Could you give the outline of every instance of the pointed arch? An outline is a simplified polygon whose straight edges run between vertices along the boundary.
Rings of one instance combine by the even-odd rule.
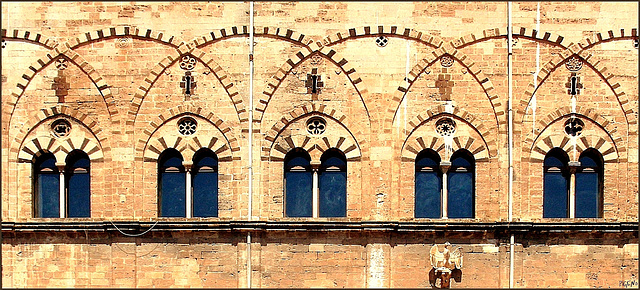
[[[367,93],[367,89],[364,86],[362,79],[348,60],[343,57],[333,49],[327,47],[321,46],[316,42],[302,49],[289,58],[271,78],[268,82],[255,108],[256,112],[254,115],[254,122],[261,122],[265,112],[273,96],[280,85],[293,69],[312,56],[318,54],[340,68],[352,85],[358,94],[366,112],[370,123],[370,113],[364,100],[363,95]]]
[[[47,54],[45,57],[39,59],[31,65],[23,75],[21,79],[13,90],[9,99],[3,109],[5,114],[10,115],[9,123],[11,123],[16,106],[32,79],[40,72],[59,58],[64,58],[77,66],[86,75],[99,91],[106,105],[109,117],[112,123],[117,123],[117,115],[118,113],[115,100],[111,92],[110,87],[103,78],[82,56],[71,50],[65,45],[57,45],[52,53]]]
[[[454,48],[449,43],[435,50],[429,55],[418,63],[409,73],[407,77],[402,82],[397,91],[392,97],[393,105],[389,107],[388,111],[389,117],[385,120],[387,125],[392,123],[403,100],[413,84],[428,68],[441,58],[446,55],[451,57],[462,65],[469,72],[482,88],[490,103],[493,110],[497,129],[502,131],[506,130],[506,120],[499,118],[505,114],[504,108],[499,101],[499,97],[489,77],[485,75],[480,68],[475,66],[475,63],[468,56]]]
[[[232,81],[229,75],[223,69],[213,58],[200,49],[192,48],[185,44],[178,46],[176,51],[172,53],[159,62],[150,72],[138,88],[131,102],[127,116],[127,125],[133,125],[137,118],[138,112],[145,98],[155,83],[165,70],[176,62],[184,55],[190,55],[194,57],[212,72],[224,88],[232,102],[236,111],[239,121],[242,123],[248,121],[248,114],[243,101]]]
[[[583,60],[584,64],[594,71],[609,87],[618,101],[629,127],[637,123],[637,117],[633,113],[634,109],[626,93],[622,91],[620,83],[616,81],[616,76],[600,61],[596,60],[597,57],[585,50],[580,50],[577,44],[571,44],[568,48],[560,53],[542,67],[539,72],[537,80],[538,85],[536,87],[532,81],[525,92],[525,98],[521,100],[520,106],[516,111],[517,118],[513,118],[522,121],[530,104],[533,97],[537,91],[551,75],[555,71],[567,62],[571,57],[576,56]]]

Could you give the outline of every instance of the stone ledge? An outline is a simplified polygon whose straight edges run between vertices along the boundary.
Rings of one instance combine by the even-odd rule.
[[[186,220],[149,222],[125,221],[110,222],[106,221],[32,222],[2,222],[2,231],[6,233],[29,232],[72,232],[76,231],[107,232],[121,231],[132,234],[138,234],[148,231],[158,232],[177,231],[253,231],[257,232],[270,231],[366,231],[389,232],[466,232],[470,233],[491,232],[500,235],[519,234],[535,232],[540,233],[578,233],[612,233],[633,232],[637,237],[639,222],[633,222],[495,222],[447,221],[439,220],[406,222],[390,221],[386,222],[374,221],[302,221],[298,220],[284,221],[191,221]]]

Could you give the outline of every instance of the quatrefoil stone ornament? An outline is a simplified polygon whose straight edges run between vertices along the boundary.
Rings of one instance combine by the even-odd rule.
[[[450,136],[454,134],[456,129],[456,125],[454,121],[452,119],[448,118],[442,118],[436,122],[436,132],[442,136]]]
[[[380,47],[384,47],[386,46],[388,42],[388,38],[384,36],[379,36],[375,41],[378,46]]]
[[[62,70],[66,69],[68,65],[66,59],[64,58],[60,58],[56,60],[56,67],[58,70]]]
[[[185,70],[192,70],[195,68],[196,64],[196,59],[193,57],[188,55],[184,55],[186,56],[183,56],[180,62],[180,68],[184,69]]]
[[[570,136],[575,137],[580,135],[584,128],[584,122],[577,118],[571,118],[565,122],[565,133]]]
[[[307,130],[310,134],[315,135],[319,135],[325,132],[326,128],[326,122],[324,119],[320,118],[311,118],[307,123]]]

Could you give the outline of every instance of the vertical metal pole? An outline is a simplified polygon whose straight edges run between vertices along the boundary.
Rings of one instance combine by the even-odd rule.
[[[252,222],[252,215],[253,179],[253,106],[253,92],[254,70],[254,2],[251,0],[249,15],[250,19],[249,36],[249,44],[250,48],[249,59],[250,79],[249,84],[249,129],[248,136],[249,150],[248,157],[249,163],[248,170],[249,168],[248,185],[248,220]],[[251,239],[251,232],[247,232],[247,288],[252,288]]]
[[[508,51],[508,125],[507,129],[508,131],[508,221],[512,223],[513,217],[513,155],[513,122],[512,105],[513,101],[512,96],[513,93],[512,88],[512,56],[513,52],[512,47],[513,34],[512,29],[512,3],[508,1],[508,41],[507,45]],[[509,280],[509,288],[513,288],[514,284],[515,237],[511,233],[510,240],[510,257]]]

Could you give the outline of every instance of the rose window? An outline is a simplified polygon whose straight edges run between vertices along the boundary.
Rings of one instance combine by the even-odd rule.
[[[178,130],[180,134],[187,136],[192,135],[196,132],[197,124],[195,120],[191,118],[187,117],[182,119],[178,122]]]
[[[326,128],[326,122],[324,119],[315,117],[317,118],[311,118],[307,123],[307,130],[310,134],[315,135],[319,135],[325,132]]]
[[[442,136],[450,136],[454,134],[456,129],[456,125],[454,121],[452,119],[448,118],[442,118],[436,122],[436,132],[440,134]]]
[[[69,133],[71,129],[71,126],[69,122],[63,119],[59,119],[54,122],[51,127],[53,134],[57,137],[63,137],[68,136]]]

